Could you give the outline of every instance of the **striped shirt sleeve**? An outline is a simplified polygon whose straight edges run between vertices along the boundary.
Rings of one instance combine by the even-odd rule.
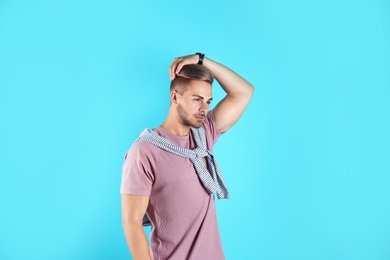
[[[203,122],[203,126],[205,130],[206,134],[207,141],[209,149],[216,143],[219,138],[221,134],[218,132],[217,127],[215,122],[214,111],[215,110],[212,110],[208,112],[206,117],[204,121]]]
[[[125,159],[122,169],[122,178],[120,192],[121,194],[140,195],[145,195],[150,196],[154,179],[154,175],[157,157],[150,151],[152,151],[149,146],[153,146],[153,145],[141,140],[133,144],[127,153]]]

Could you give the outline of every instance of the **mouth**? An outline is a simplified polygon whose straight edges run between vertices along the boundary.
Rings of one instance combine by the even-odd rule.
[[[195,116],[198,120],[203,121],[205,117],[203,116],[198,116],[200,115],[196,116]]]

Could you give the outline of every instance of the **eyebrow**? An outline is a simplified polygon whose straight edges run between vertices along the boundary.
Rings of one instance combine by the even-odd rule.
[[[195,95],[191,95],[197,97],[203,100],[204,100],[204,97],[203,97],[199,95],[193,94]],[[214,98],[211,98],[207,101],[212,101],[213,99]]]

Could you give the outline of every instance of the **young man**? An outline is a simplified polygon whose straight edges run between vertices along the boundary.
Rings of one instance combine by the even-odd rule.
[[[212,149],[219,136],[236,123],[249,103],[254,89],[252,85],[228,68],[199,54],[175,58],[169,69],[169,74],[172,81],[170,94],[171,106],[166,119],[160,126],[152,130],[146,129],[127,152],[123,167],[121,188],[122,208],[122,222],[126,238],[131,254],[135,260],[183,260],[187,259],[216,260],[225,259],[218,228],[214,199],[214,192],[221,198],[229,198],[228,192],[218,166],[212,153]],[[212,111],[208,111],[212,98],[212,90],[211,86],[214,76],[227,94]],[[152,226],[150,238],[150,249],[143,226],[148,219]]]

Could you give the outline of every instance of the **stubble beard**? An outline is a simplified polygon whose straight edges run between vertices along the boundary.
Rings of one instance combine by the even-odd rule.
[[[200,128],[202,124],[202,122],[195,123],[195,124],[193,123],[189,120],[187,111],[184,108],[184,107],[179,104],[177,106],[177,112],[180,118],[185,125],[196,128]]]

